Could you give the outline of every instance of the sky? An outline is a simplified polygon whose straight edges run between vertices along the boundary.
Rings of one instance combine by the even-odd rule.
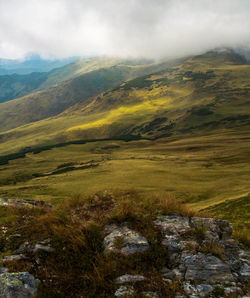
[[[229,47],[250,49],[250,0],[20,0],[0,0],[0,58],[20,59],[31,53],[37,53],[46,58],[52,57],[61,58],[73,56],[92,56],[101,55],[131,57],[160,58],[177,57],[204,52],[208,50],[220,47]]]

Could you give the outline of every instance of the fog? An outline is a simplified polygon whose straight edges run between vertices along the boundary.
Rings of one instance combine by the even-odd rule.
[[[106,55],[130,57],[163,58],[176,57],[204,52],[204,51],[220,47],[228,47],[250,49],[250,0],[127,0],[8,0],[0,0],[0,57],[9,58],[21,58],[30,53],[37,53],[46,58],[51,57],[63,58],[71,56]]]

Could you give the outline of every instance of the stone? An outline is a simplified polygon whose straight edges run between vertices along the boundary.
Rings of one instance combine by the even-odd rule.
[[[141,275],[132,275],[127,274],[123,275],[117,278],[116,281],[117,284],[132,283],[140,282],[143,281],[147,280],[147,278]]]
[[[190,229],[189,221],[188,217],[184,217],[177,215],[172,215],[170,216],[159,216],[154,220],[154,224],[159,227],[160,227],[163,232],[167,235],[171,236],[172,235],[177,235],[179,236],[183,234],[188,230]]]
[[[147,239],[135,231],[131,230],[126,226],[124,226],[111,225],[106,227],[104,232],[107,234],[104,240],[105,253],[116,252],[118,252],[127,255],[133,254],[139,252],[144,252],[148,249],[149,245]],[[119,240],[119,245],[117,245],[117,240]]]
[[[198,291],[196,287],[195,286],[190,284],[189,282],[185,282],[183,285],[184,290],[189,297],[198,297],[197,294],[198,296]]]
[[[19,260],[27,258],[24,256],[26,255],[20,254],[16,255],[12,255],[6,256],[1,260],[4,262],[18,261]]]
[[[53,252],[54,250],[54,249],[51,245],[51,241],[50,239],[46,239],[46,240],[41,241],[35,244],[36,245],[31,245],[28,241],[24,242],[16,251],[16,253],[27,254],[37,254],[43,251],[46,252]]]
[[[37,294],[37,288],[39,284],[40,283],[38,279],[35,279],[32,275],[27,272],[11,273],[6,272],[1,274],[0,275],[0,297],[3,298],[31,298],[36,296]]]
[[[207,284],[200,284],[195,288],[197,288],[199,296],[203,298],[203,297],[207,297],[213,290],[214,289],[211,285]]]
[[[116,291],[114,295],[116,295],[114,296],[120,298],[125,297],[123,298],[133,296],[135,291],[134,292],[134,288],[131,286],[120,286]]]
[[[184,254],[182,256],[182,263],[186,268],[185,279],[187,280],[194,281],[198,282],[198,281],[207,283],[212,284],[220,283],[225,283],[234,281],[234,278],[230,269],[230,266],[218,258],[214,256],[207,255],[200,253],[196,254],[198,255],[194,255]]]
[[[237,294],[241,294],[242,292],[242,290],[238,287],[225,287],[224,289],[224,293],[227,295]]]
[[[170,216],[158,216],[154,222],[155,225],[161,228],[161,229],[164,234],[164,238],[162,242],[162,245],[166,247],[171,253],[179,253],[182,249],[182,248],[179,244],[182,235],[184,234],[190,229],[189,220],[187,217],[183,217],[178,215],[172,215]],[[174,262],[175,258],[173,258]]]
[[[8,268],[4,267],[0,267],[0,274],[8,272]]]
[[[50,243],[51,241],[50,239],[46,239],[46,240],[40,242],[36,244],[35,245],[33,249],[33,253],[36,254],[42,251],[49,252],[53,252],[54,250],[54,248],[52,248]]]
[[[240,275],[243,277],[250,277],[250,267],[247,263],[243,263],[240,270]]]
[[[205,229],[206,235],[207,238],[212,239],[210,238],[217,239],[221,239],[225,240],[231,238],[232,234],[232,228],[227,221],[223,220],[219,220],[212,218],[211,218],[192,217],[191,220],[191,226],[195,228],[203,227]]]

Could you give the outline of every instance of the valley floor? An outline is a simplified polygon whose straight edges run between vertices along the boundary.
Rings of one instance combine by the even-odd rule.
[[[0,198],[18,198],[42,200],[47,201],[55,205],[72,195],[91,194],[99,191],[134,188],[143,193],[170,194],[178,200],[187,204],[196,210],[205,210],[216,217],[226,219],[235,226],[250,228],[249,218],[250,188],[249,182],[250,170],[250,139],[247,131],[236,131],[222,130],[215,133],[200,136],[180,138],[174,137],[165,139],[132,141],[128,142],[120,141],[100,141],[83,144],[71,145],[44,151],[37,154],[27,153],[25,157],[12,160],[7,164],[0,166]]]

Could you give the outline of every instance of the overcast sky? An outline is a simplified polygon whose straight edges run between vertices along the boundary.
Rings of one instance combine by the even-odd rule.
[[[45,57],[51,56],[58,57],[94,55],[139,56],[156,58],[171,57],[197,53],[217,47],[243,47],[250,48],[250,0],[0,0],[0,57],[11,58],[20,58],[31,52],[38,53]]]

